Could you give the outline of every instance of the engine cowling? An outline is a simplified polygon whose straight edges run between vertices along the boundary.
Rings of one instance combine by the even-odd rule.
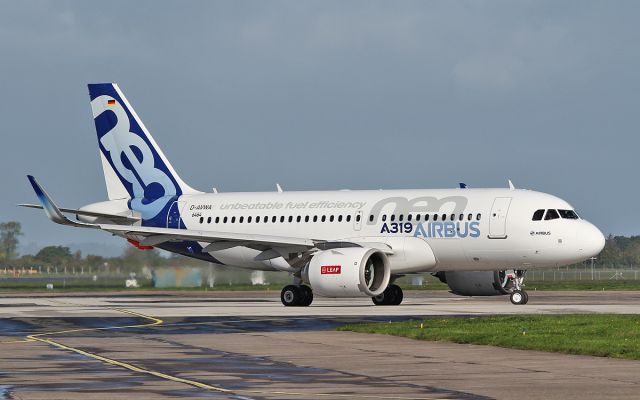
[[[390,266],[387,255],[379,250],[370,248],[350,247],[322,251],[313,256],[303,272],[304,279],[309,283],[315,294],[326,297],[358,297],[362,296],[373,297],[382,293],[389,284],[390,276]]]
[[[435,274],[440,280],[448,285],[454,294],[466,296],[488,296],[509,294],[513,290],[512,271],[442,271]]]

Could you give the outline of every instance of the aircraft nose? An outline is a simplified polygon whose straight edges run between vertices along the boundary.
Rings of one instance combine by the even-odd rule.
[[[597,227],[592,224],[585,221],[586,226],[583,230],[581,237],[582,250],[584,251],[586,256],[590,257],[594,257],[598,255],[603,249],[605,244],[605,238],[601,231]]]

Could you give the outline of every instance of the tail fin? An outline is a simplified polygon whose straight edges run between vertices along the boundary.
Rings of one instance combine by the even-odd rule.
[[[145,219],[152,218],[155,211],[160,212],[165,201],[155,202],[159,199],[185,194],[200,193],[190,187],[179,177],[116,83],[88,84],[93,116],[96,128],[109,200],[128,198],[132,199],[132,209],[138,202]],[[148,207],[153,203],[159,203],[152,207]]]

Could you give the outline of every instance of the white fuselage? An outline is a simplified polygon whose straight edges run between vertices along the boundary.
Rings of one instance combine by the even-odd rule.
[[[434,190],[396,190],[216,193],[181,196],[170,208],[166,227],[178,227],[178,211],[181,224],[191,230],[301,237],[335,242],[339,241],[387,246],[393,251],[389,258],[393,274],[461,270],[530,269],[571,264],[598,255],[604,244],[604,237],[594,225],[582,219],[563,218],[532,220],[535,210],[574,210],[567,202],[552,195],[522,189],[438,189]],[[255,260],[261,250],[242,245],[209,252],[219,263],[252,269],[292,271],[290,265],[282,258]],[[106,202],[85,207],[89,209],[103,208]]]

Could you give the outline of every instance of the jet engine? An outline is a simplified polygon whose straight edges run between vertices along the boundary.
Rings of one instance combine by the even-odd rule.
[[[502,271],[441,271],[435,274],[442,282],[447,284],[450,288],[452,293],[464,296],[482,296],[503,295],[510,294],[515,288],[513,280],[517,277],[513,270],[504,270]]]
[[[311,287],[314,293],[326,297],[357,297],[361,296],[372,297],[380,295],[387,288],[390,278],[390,266],[388,258],[384,252],[372,248],[350,247],[322,251],[314,255],[303,271],[303,278]]]

